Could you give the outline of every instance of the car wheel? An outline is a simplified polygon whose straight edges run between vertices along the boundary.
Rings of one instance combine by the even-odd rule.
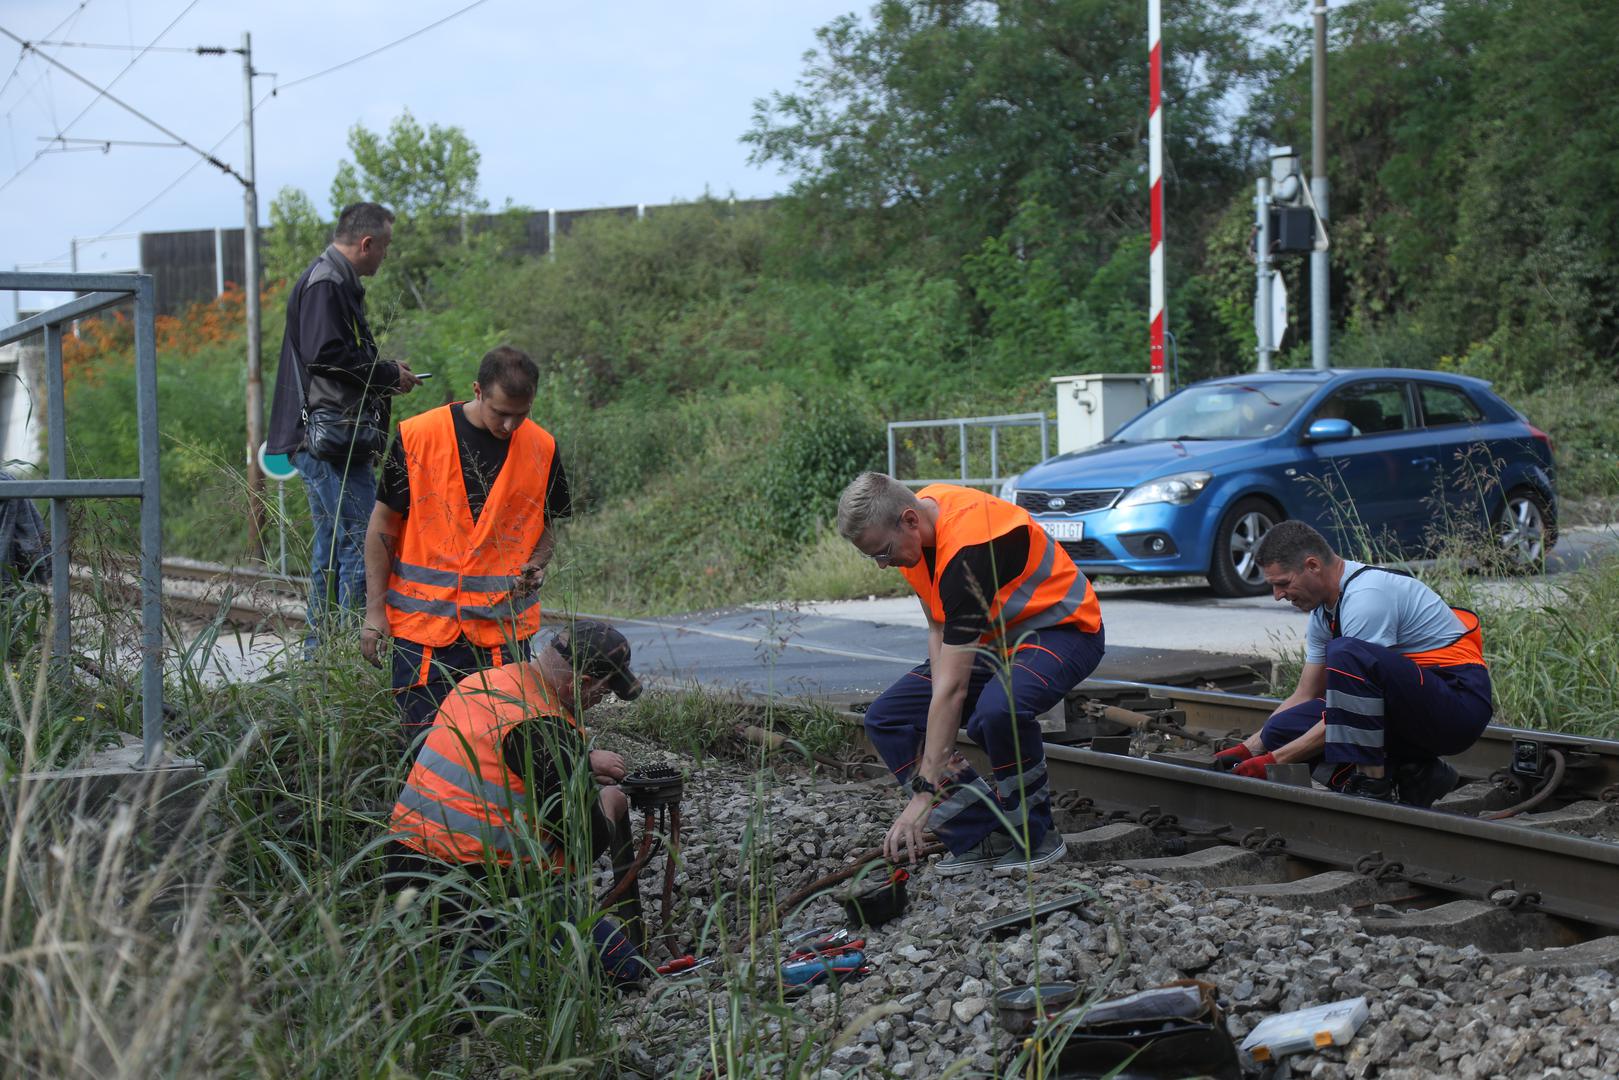
[[[1272,504],[1262,498],[1250,497],[1239,500],[1222,518],[1215,537],[1213,555],[1208,580],[1214,591],[1220,596],[1253,596],[1263,594],[1269,590],[1255,556],[1260,539],[1281,519],[1281,515]]]
[[[1548,504],[1538,490],[1528,487],[1519,487],[1509,493],[1496,519],[1495,530],[1501,564],[1511,572],[1536,573],[1544,569],[1545,554],[1555,539],[1554,528],[1551,524]]]

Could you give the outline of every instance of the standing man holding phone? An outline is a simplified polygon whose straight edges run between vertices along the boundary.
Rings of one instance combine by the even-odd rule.
[[[384,661],[383,639],[392,636],[391,678],[408,753],[452,689],[470,673],[529,658],[529,641],[540,627],[539,589],[556,544],[552,523],[571,514],[569,488],[553,436],[529,417],[540,374],[532,359],[515,347],[499,346],[482,358],[470,401],[448,404],[404,421],[386,460],[366,535],[366,615],[361,634],[362,654],[379,668]]]
[[[381,359],[365,313],[365,290],[359,279],[375,275],[386,257],[392,240],[394,213],[377,203],[363,202],[346,207],[339,215],[332,242],[310,265],[288,293],[285,331],[268,427],[267,452],[289,455],[302,476],[314,526],[306,651],[312,653],[321,636],[335,630],[342,612],[358,613],[365,601],[364,536],[376,489],[374,466],[386,441],[391,414],[391,394],[411,391],[420,381],[405,363]]]

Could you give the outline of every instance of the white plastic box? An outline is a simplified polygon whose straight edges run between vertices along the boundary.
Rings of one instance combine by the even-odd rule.
[[[1252,1056],[1255,1061],[1264,1062],[1295,1052],[1345,1044],[1352,1039],[1370,1013],[1365,996],[1269,1017],[1258,1024],[1242,1043],[1241,1048]]]

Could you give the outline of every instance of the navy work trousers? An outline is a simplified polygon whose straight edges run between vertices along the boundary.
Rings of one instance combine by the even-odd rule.
[[[463,637],[446,646],[434,647],[401,638],[394,638],[391,659],[391,685],[400,714],[402,739],[407,760],[413,760],[417,743],[433,722],[439,707],[459,682],[475,672],[531,657],[531,638],[516,642],[514,647],[487,649],[474,645]]]
[[[1481,664],[1421,667],[1399,652],[1357,639],[1341,637],[1327,643],[1327,695],[1273,715],[1260,733],[1267,752],[1291,742],[1325,718],[1326,740],[1324,757],[1327,762],[1369,765],[1423,761],[1464,751],[1479,738],[1492,717],[1493,707],[1488,669]]]
[[[1104,635],[1059,627],[1022,636],[1008,667],[984,654],[975,659],[963,708],[966,734],[986,752],[993,766],[993,789],[970,767],[941,786],[927,825],[952,852],[966,851],[1007,823],[1020,832],[1027,824],[1031,848],[1053,827],[1049,783],[1038,716],[1060,703],[1071,689],[1094,671],[1104,653]],[[924,663],[906,674],[872,703],[865,716],[865,730],[875,747],[900,784],[907,787],[922,752],[933,683],[930,664]]]

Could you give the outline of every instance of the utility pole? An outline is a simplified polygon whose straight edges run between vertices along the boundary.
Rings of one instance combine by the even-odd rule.
[[[246,333],[246,464],[248,483],[250,552],[261,561],[265,555],[263,541],[265,506],[265,478],[259,464],[258,452],[263,439],[263,404],[261,340],[261,304],[259,274],[258,206],[256,188],[253,73],[250,31],[244,31],[242,37],[244,89],[245,166],[244,173],[244,274]]]
[[[1312,10],[1314,18],[1314,55],[1312,69],[1312,159],[1310,185],[1318,229],[1324,234],[1328,211],[1328,190],[1326,152],[1326,28],[1327,0],[1317,0]],[[1311,254],[1311,368],[1324,369],[1330,366],[1329,256],[1324,244],[1318,244]]]
[[[1271,179],[1262,176],[1257,182],[1256,199],[1256,297],[1255,310],[1257,341],[1257,372],[1271,371],[1275,338],[1272,317],[1271,218]]]

